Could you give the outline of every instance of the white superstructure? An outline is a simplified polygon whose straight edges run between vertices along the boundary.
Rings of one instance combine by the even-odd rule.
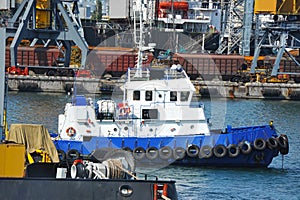
[[[59,116],[59,127],[58,131],[62,139],[67,139],[82,140],[83,136],[126,137],[153,137],[200,134],[206,135],[210,133],[205,116],[203,106],[197,102],[192,102],[192,97],[195,90],[185,72],[171,69],[159,68],[153,68],[150,70],[145,70],[141,71],[142,76],[135,77],[137,71],[142,69],[129,70],[127,80],[122,87],[124,94],[124,98],[118,102],[110,100],[98,100],[95,104],[89,99],[87,99],[83,96],[75,96],[72,103],[68,103],[65,108],[65,113]]]

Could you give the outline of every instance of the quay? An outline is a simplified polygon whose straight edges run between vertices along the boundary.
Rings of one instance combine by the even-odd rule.
[[[265,83],[257,82],[241,83],[216,80],[211,81],[192,81],[196,89],[196,94],[201,97],[220,98],[231,98],[254,99],[266,99],[289,100],[300,100],[300,83]],[[8,75],[8,87],[9,91],[43,92],[58,93],[72,93],[75,81],[76,83],[76,89],[91,94],[112,93],[115,86],[123,83],[123,79],[109,79],[91,78],[77,77],[45,76],[32,76]]]

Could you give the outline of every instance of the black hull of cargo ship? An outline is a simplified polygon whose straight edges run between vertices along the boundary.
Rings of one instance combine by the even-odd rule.
[[[153,200],[155,193],[154,189],[156,184],[159,185],[167,184],[168,198],[177,199],[176,191],[174,182],[135,180],[101,180],[79,179],[62,179],[40,178],[26,178],[22,179],[18,178],[0,178],[0,191],[2,200],[9,200],[20,199],[24,200],[41,199],[54,199],[58,200],[61,199],[65,200],[70,199],[74,200],[77,199],[99,199],[103,200],[114,199],[138,199]],[[131,195],[124,193],[122,195],[122,190],[126,191],[127,189],[132,190]]]

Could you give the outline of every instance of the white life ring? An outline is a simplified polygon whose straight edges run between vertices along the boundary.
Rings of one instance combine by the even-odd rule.
[[[69,137],[74,137],[76,134],[76,130],[72,127],[70,127],[66,129],[66,132]]]

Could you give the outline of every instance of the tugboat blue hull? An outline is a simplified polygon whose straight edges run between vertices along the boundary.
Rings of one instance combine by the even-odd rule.
[[[185,166],[207,166],[230,167],[267,167],[278,154],[280,152],[284,154],[288,153],[288,142],[286,136],[278,136],[274,127],[267,125],[265,126],[260,126],[236,128],[232,128],[228,126],[225,133],[213,133],[209,136],[205,135],[176,136],[172,137],[84,137],[82,141],[60,140],[55,141],[56,148],[60,150],[66,156],[72,152],[77,151],[77,156],[91,156],[95,150],[103,148],[115,148],[130,151],[137,162],[137,166],[155,166],[171,164]]]

